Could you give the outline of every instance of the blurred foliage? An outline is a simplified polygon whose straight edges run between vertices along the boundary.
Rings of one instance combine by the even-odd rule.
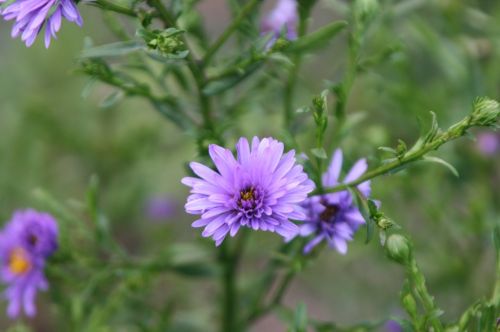
[[[97,10],[85,10],[86,23],[82,31],[65,25],[58,39],[48,51],[39,42],[31,49],[9,38],[7,24],[1,21],[0,92],[0,217],[5,222],[14,209],[30,206],[54,210],[64,227],[74,230],[91,227],[102,235],[87,239],[84,230],[71,246],[75,253],[62,252],[54,260],[71,263],[66,271],[53,267],[48,272],[55,291],[42,295],[36,320],[26,323],[37,331],[208,331],[218,318],[214,303],[219,296],[205,277],[220,272],[192,262],[212,261],[215,252],[190,229],[191,218],[183,214],[182,207],[187,191],[178,180],[185,174],[185,162],[194,158],[199,144],[193,143],[193,132],[185,133],[163,119],[153,103],[136,98],[123,102],[116,89],[91,81],[76,73],[84,36],[90,36],[96,45],[114,42]],[[373,165],[387,156],[379,146],[396,146],[399,139],[414,143],[419,135],[419,123],[429,123],[428,113],[433,110],[444,128],[468,115],[473,98],[479,95],[500,97],[500,3],[495,0],[456,1],[446,0],[383,0],[375,7],[363,7],[359,19],[370,21],[359,40],[349,24],[344,32],[331,25],[329,31],[317,29],[338,20],[349,20],[349,1],[323,0],[313,8],[310,31],[340,35],[331,43],[323,45],[310,37],[290,51],[306,53],[299,69],[293,103],[295,139],[292,143],[282,124],[283,103],[290,66],[286,46],[270,56],[258,53],[259,45],[224,49],[224,56],[242,55],[233,63],[236,70],[224,71],[224,61],[216,62],[208,69],[214,80],[205,87],[215,94],[232,87],[232,92],[218,97],[215,113],[228,147],[241,135],[274,135],[307,151],[318,148],[318,137],[309,129],[329,122],[335,129],[337,117],[315,118],[303,110],[310,105],[311,96],[326,88],[335,93],[334,105],[344,96],[345,122],[342,131],[322,131],[320,139],[328,147],[321,154],[342,146],[349,164],[365,155]],[[380,177],[373,181],[373,197],[382,202],[383,211],[411,234],[414,254],[446,321],[457,321],[464,311],[472,316],[485,304],[475,304],[477,299],[491,297],[495,268],[492,229],[500,223],[500,153],[483,155],[472,137],[449,144],[438,154],[457,168],[458,179],[445,168],[419,163],[393,176]],[[275,331],[279,330],[302,331],[308,320],[330,331],[321,321],[332,321],[342,326],[371,320],[374,327],[390,316],[402,316],[399,293],[405,278],[403,271],[388,262],[376,240],[364,245],[365,234],[359,231],[346,256],[324,250],[294,282],[284,301],[292,311],[281,310],[287,325],[274,320],[258,322],[254,330]],[[194,34],[195,51],[206,49],[202,35],[216,36],[229,23],[218,18],[223,3],[204,5],[202,0],[198,13],[180,19]],[[249,239],[249,251],[240,272],[244,289],[272,251],[276,240],[272,235],[260,234]],[[149,198],[165,194],[178,201],[178,213],[161,223],[153,223],[143,209]],[[114,247],[101,253],[108,265],[85,260],[85,252],[95,250],[99,236],[112,237],[127,250],[122,253]],[[258,36],[253,15],[236,31],[235,46],[246,45]],[[359,43],[357,68],[348,65],[348,41]],[[180,86],[171,92],[173,106],[178,96],[194,96],[195,92]],[[142,273],[126,268],[130,261],[148,266]],[[92,177],[99,179],[98,198],[92,199]],[[168,65],[169,74],[183,77],[183,70]],[[153,253],[162,264],[138,259]],[[66,304],[63,308],[50,304],[49,296]],[[132,37],[136,27],[125,24],[125,33]],[[72,285],[75,296],[66,297],[66,286]],[[154,74],[159,66],[152,57],[149,61]],[[200,14],[209,29],[198,28]],[[0,317],[0,330],[12,325]],[[239,1],[229,1],[231,10],[240,7]],[[25,331],[24,327],[16,324],[11,331]],[[349,86],[338,84],[351,75]],[[193,104],[175,106],[191,111]],[[163,253],[166,243],[177,244]],[[185,240],[194,240],[192,247],[181,243]],[[146,79],[144,74],[135,74],[134,79]],[[113,59],[114,68],[125,64]]]

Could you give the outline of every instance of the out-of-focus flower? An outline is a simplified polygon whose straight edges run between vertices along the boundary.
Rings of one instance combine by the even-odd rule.
[[[81,26],[83,22],[75,3],[71,0],[15,0],[7,4],[4,8],[0,8],[0,13],[5,20],[15,20],[11,34],[13,38],[20,36],[28,48],[32,45],[40,32],[45,26],[45,34],[44,39],[46,48],[48,48],[52,38],[56,38],[56,32],[61,28],[62,18]],[[7,1],[5,0],[0,0],[0,4]]]
[[[250,146],[246,138],[241,138],[236,145],[237,160],[230,150],[213,144],[209,146],[209,153],[218,171],[218,173],[201,164],[194,162],[190,164],[191,170],[201,178],[188,177],[182,178],[182,183],[192,188],[185,207],[188,213],[202,216],[192,224],[192,227],[205,227],[202,237],[212,237],[217,246],[221,244],[227,234],[234,236],[242,226],[258,230],[276,232],[288,240],[296,236],[299,227],[288,219],[303,220],[307,217],[300,204],[307,198],[307,194],[314,189],[314,184],[303,171],[303,167],[296,164],[294,149],[284,154],[284,144],[272,138],[261,139],[254,137]]]
[[[386,331],[389,332],[403,332],[403,330],[401,326],[397,321],[393,320],[389,320],[384,326]]]
[[[339,253],[343,254],[347,253],[347,243],[352,240],[354,234],[361,225],[366,222],[354,202],[352,195],[347,191],[340,191],[342,192],[332,193],[310,197],[303,203],[303,207],[307,209],[307,218],[304,223],[300,228],[300,236],[306,237],[313,235],[313,239],[304,246],[304,253],[309,253],[315,246],[324,241],[332,248],[336,249]],[[342,166],[343,158],[342,151],[338,148],[335,152],[328,170],[323,176],[322,183],[325,188],[330,188],[340,183],[339,178]],[[361,176],[367,169],[367,164],[365,159],[360,159],[354,165],[342,182],[347,183],[355,180]],[[367,181],[360,184],[358,188],[365,197],[369,197],[370,193],[370,182]]]
[[[33,317],[36,313],[35,301],[37,290],[47,290],[48,284],[44,275],[45,260],[57,250],[58,245],[57,241],[58,233],[57,224],[53,217],[48,214],[30,210],[16,212],[0,234],[0,278],[7,286],[4,296],[9,302],[7,313],[10,318],[17,318],[23,310],[27,316]]]
[[[271,45],[281,36],[284,34],[285,38],[289,40],[295,40],[297,37],[298,13],[298,5],[296,0],[278,0],[276,5],[263,20],[261,26],[261,33],[266,34],[272,33],[273,37],[269,43]]]
[[[479,151],[483,154],[487,156],[492,156],[500,151],[500,137],[497,133],[491,132],[483,132],[477,135],[477,147]]]
[[[177,212],[178,206],[176,201],[166,196],[155,196],[147,200],[145,206],[145,213],[148,218],[155,221],[161,221],[173,217]]]

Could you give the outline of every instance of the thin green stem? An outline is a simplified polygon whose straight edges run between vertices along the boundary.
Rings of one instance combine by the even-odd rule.
[[[205,84],[206,80],[204,72],[196,59],[195,59],[192,51],[189,47],[187,42],[183,35],[180,36],[182,40],[189,52],[187,58],[186,57],[188,67],[191,72],[196,84],[197,91],[200,108],[203,120],[203,128],[210,138],[216,138],[216,134],[215,127],[212,115],[212,108],[210,98],[203,93],[203,88]],[[175,27],[176,24],[175,19],[172,15],[160,0],[148,0],[149,4],[157,10],[160,20],[164,23],[165,27]]]
[[[133,9],[125,7],[105,0],[97,0],[92,2],[92,1],[87,4],[91,5],[107,10],[122,14],[128,16],[133,17],[137,17],[137,14]]]
[[[230,254],[229,242],[225,241],[221,248],[221,251],[219,257],[219,261],[223,268],[222,287],[223,291],[222,312],[223,313],[221,331],[224,332],[232,332],[236,331],[237,316],[238,311],[236,307],[237,303],[236,298],[236,261],[231,253]]]
[[[342,191],[360,184],[375,177],[388,173],[405,165],[419,160],[429,152],[437,149],[442,145],[450,141],[458,138],[464,135],[467,129],[470,128],[471,116],[468,116],[455,125],[451,127],[446,131],[440,134],[434,139],[427,143],[422,145],[417,148],[413,148],[402,156],[375,169],[366,173],[357,179],[348,183],[342,184],[328,189],[324,189],[324,193],[330,193]],[[319,193],[315,190],[312,195]]]
[[[247,18],[250,13],[263,1],[261,0],[250,0],[242,9],[238,15],[225,30],[214,43],[207,51],[203,59],[203,63],[205,66],[210,62],[212,58],[223,45],[240,25],[243,20]]]
[[[441,322],[436,314],[439,310],[439,309],[434,302],[433,298],[428,291],[425,283],[425,279],[416,262],[414,258],[412,258],[410,264],[407,266],[408,270],[408,275],[418,296],[421,301],[429,320],[429,321],[435,332],[443,331],[443,326]]]
[[[292,133],[294,116],[293,98],[295,94],[295,90],[300,70],[302,63],[302,53],[294,54],[292,61],[294,65],[291,69],[289,75],[284,91],[284,121],[285,129]],[[299,26],[298,33],[299,38],[304,36],[307,31],[308,15],[301,18]]]
[[[161,0],[148,0],[148,2],[151,6],[155,8],[158,13],[159,17],[166,27],[171,27],[175,25],[175,20],[167,9],[162,3]]]

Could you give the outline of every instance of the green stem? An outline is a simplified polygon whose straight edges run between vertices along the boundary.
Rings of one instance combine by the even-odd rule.
[[[137,13],[133,10],[129,8],[121,6],[105,0],[97,0],[92,2],[88,2],[89,5],[91,5],[107,10],[122,14],[128,16],[133,17],[137,17]]]
[[[165,6],[162,4],[161,0],[148,0],[148,2],[151,6],[155,8],[159,15],[159,17],[163,22],[165,26],[166,27],[171,27],[175,25],[175,20]]]
[[[203,119],[203,128],[208,134],[209,138],[216,138],[217,134],[216,134],[214,122],[212,116],[212,108],[210,98],[203,94],[203,90],[206,80],[204,72],[196,59],[194,59],[193,53],[188,44],[185,38],[181,35],[182,41],[188,50],[189,52],[187,58],[186,57],[188,67],[190,70],[195,81],[196,85],[201,114]],[[166,27],[175,27],[175,19],[173,16],[163,4],[160,0],[148,0],[151,6],[155,8],[159,15],[159,17]]]
[[[330,193],[342,191],[360,184],[366,181],[394,170],[412,162],[420,160],[425,155],[431,151],[438,149],[442,145],[450,141],[458,138],[464,135],[467,129],[471,128],[471,116],[468,116],[458,123],[451,127],[445,132],[438,134],[436,138],[427,143],[423,144],[417,148],[413,148],[402,156],[399,157],[394,160],[366,173],[357,179],[348,183],[342,184],[329,189],[324,189],[324,193]],[[317,190],[310,195],[318,194]]]
[[[293,98],[295,93],[295,90],[300,70],[302,63],[302,53],[294,54],[292,61],[294,65],[291,69],[287,83],[284,90],[284,121],[285,129],[292,133],[294,116]],[[298,37],[301,38],[306,34],[307,30],[308,14],[301,18],[298,30]]]
[[[412,258],[410,264],[407,266],[408,270],[408,275],[418,296],[421,301],[434,332],[438,332],[443,331],[443,326],[440,319],[434,314],[440,310],[435,304],[433,298],[428,291],[425,283],[425,279],[416,262],[414,258]]]
[[[232,332],[236,331],[237,313],[238,312],[236,307],[237,303],[236,298],[236,269],[237,263],[234,256],[230,253],[229,242],[226,240],[222,246],[219,260],[223,267],[222,287],[223,291],[222,312],[223,313],[221,331],[224,332]]]
[[[205,66],[209,63],[212,58],[216,53],[224,44],[232,34],[239,26],[243,20],[247,18],[250,13],[263,1],[261,0],[250,0],[242,9],[238,15],[214,43],[207,51],[203,59],[203,62]]]

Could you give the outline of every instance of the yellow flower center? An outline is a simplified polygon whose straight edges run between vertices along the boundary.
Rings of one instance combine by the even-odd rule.
[[[31,264],[24,249],[20,248],[15,248],[10,254],[8,265],[11,272],[16,275],[21,275],[26,273],[30,270],[31,266]]]
[[[254,199],[254,189],[255,188],[251,187],[245,190],[241,191],[240,192],[240,198],[243,200],[248,201],[252,199]]]

